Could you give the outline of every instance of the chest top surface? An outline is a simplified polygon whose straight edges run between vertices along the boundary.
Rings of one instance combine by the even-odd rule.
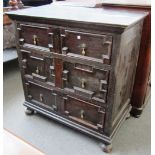
[[[48,5],[37,7],[30,8],[22,10],[19,10],[6,13],[11,17],[9,18],[15,19],[21,17],[32,18],[36,18],[50,20],[69,21],[73,22],[77,22],[92,23],[102,25],[110,25],[117,26],[126,27],[130,26],[134,24],[145,17],[147,14],[146,12],[126,11],[114,10],[110,10],[102,8],[90,8],[82,7],[66,6],[50,4],[51,5]]]

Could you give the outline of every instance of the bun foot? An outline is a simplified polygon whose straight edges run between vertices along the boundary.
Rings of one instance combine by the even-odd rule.
[[[126,116],[126,120],[130,118],[131,116],[131,114],[129,112]]]
[[[34,114],[34,110],[30,109],[31,108],[26,108],[25,113],[27,115],[33,115]]]
[[[101,145],[103,152],[108,153],[110,153],[112,150],[112,144],[102,144],[102,147]]]

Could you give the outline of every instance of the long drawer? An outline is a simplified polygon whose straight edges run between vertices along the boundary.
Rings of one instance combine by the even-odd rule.
[[[45,108],[50,111],[58,114],[62,116],[64,116],[68,119],[78,124],[83,125],[88,128],[95,130],[99,132],[103,132],[104,124],[105,113],[105,109],[102,107],[98,105],[93,104],[83,100],[67,95],[67,96],[57,92],[57,91],[50,89],[39,84],[31,81],[27,81],[25,84],[26,88],[26,94],[25,96],[27,101],[37,106]]]
[[[45,107],[46,108],[55,112],[60,112],[61,110],[61,104],[62,100],[60,96],[54,91],[50,89],[44,87],[35,83],[31,82],[27,82],[25,83],[26,87],[26,100],[39,106]]]
[[[71,119],[71,120],[83,125],[89,128],[96,130],[100,132],[103,132],[104,123],[104,119],[105,113],[104,109],[99,106],[91,104],[91,103],[80,100],[76,98],[70,97],[72,96],[68,96],[64,98],[64,114],[65,114],[67,118]]]
[[[19,40],[18,41],[21,48],[26,48],[42,50],[49,51],[56,53],[58,53],[64,55],[73,56],[90,60],[92,59],[94,61],[109,65],[111,62],[111,54],[113,43],[113,38],[111,35],[107,34],[100,34],[84,32],[74,30],[62,29],[61,28],[47,25],[42,25],[35,23],[19,23],[17,24],[18,36]]]
[[[65,30],[61,30],[61,46],[62,54],[70,55],[75,54],[85,57],[85,59],[90,58],[96,59],[96,61],[100,61],[102,63],[106,64],[110,64],[111,55],[112,45],[112,36],[108,35],[96,34],[83,32],[77,31]]]
[[[35,23],[30,23],[32,24],[26,23],[18,23],[17,26],[19,42],[19,44],[21,47],[25,46],[29,48],[43,49],[45,50],[52,51],[54,50],[55,42],[54,44],[56,30],[55,28],[48,25],[42,25]]]
[[[23,68],[24,72],[24,74],[27,74],[33,76],[34,79],[37,80],[44,82],[49,81],[47,82],[52,82],[54,85],[55,78],[54,67],[53,63],[53,59],[48,56],[44,53],[41,52],[29,51],[21,49],[20,51],[22,56],[21,61],[21,67]]]
[[[77,63],[64,62],[63,65],[63,72],[62,76],[63,84],[63,88],[69,90],[73,91],[78,95],[86,97],[90,99],[92,99],[100,101],[105,103],[108,90],[108,85],[109,71],[107,70],[103,70],[97,69],[91,66],[81,64]]]

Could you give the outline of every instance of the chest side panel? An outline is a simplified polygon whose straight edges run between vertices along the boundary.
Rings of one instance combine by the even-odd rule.
[[[115,86],[115,90],[114,103],[112,114],[112,122],[113,120],[112,126],[115,126],[119,120],[119,119],[123,113],[128,103],[129,105],[130,101],[130,97],[131,98],[134,80],[139,52],[140,39],[141,35],[142,22],[138,23],[140,24],[137,24],[133,27],[123,33],[121,37],[120,45],[120,49],[118,53],[116,63],[114,69],[114,73],[116,81]]]

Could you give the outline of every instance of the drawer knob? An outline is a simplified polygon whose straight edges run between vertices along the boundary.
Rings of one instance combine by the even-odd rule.
[[[37,67],[36,72],[38,75],[39,73],[39,67]]]
[[[79,46],[82,50],[81,53],[83,56],[86,55],[86,51],[84,50],[86,50],[86,46],[88,46],[84,43],[83,43]]]
[[[80,114],[81,119],[84,119],[85,112],[86,111],[82,110],[81,109]]]
[[[83,78],[81,81],[81,87],[84,88],[85,88],[86,82]]]
[[[63,47],[62,50],[62,54],[66,54],[65,55],[67,54],[69,49],[67,48],[69,47]]]
[[[85,56],[86,52],[85,53],[85,48],[82,48],[82,55]]]
[[[24,38],[20,38],[19,40],[19,44],[22,45],[24,44]]]
[[[36,45],[37,45],[38,40],[37,35],[33,35],[33,44]]]
[[[43,102],[43,94],[40,94],[40,101]]]

